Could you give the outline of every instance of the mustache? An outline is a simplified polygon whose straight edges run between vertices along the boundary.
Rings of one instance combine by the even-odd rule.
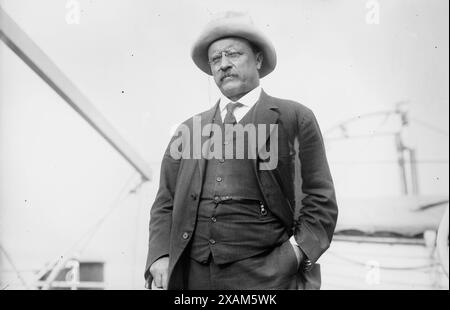
[[[225,78],[230,77],[237,77],[238,75],[234,73],[230,72],[226,72],[228,73],[224,73],[221,77],[220,79],[222,82]]]

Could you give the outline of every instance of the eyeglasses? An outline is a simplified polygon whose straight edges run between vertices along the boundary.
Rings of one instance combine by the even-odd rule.
[[[239,57],[243,55],[243,53],[242,52],[232,51],[224,51],[219,55],[217,55],[213,57],[210,61],[208,61],[209,64],[216,67],[220,64],[221,64],[223,55],[227,57],[229,61],[233,63],[239,59]]]

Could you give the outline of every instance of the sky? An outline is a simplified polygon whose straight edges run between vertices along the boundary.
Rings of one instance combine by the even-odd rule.
[[[212,106],[219,94],[213,80],[198,69],[190,58],[191,46],[204,25],[215,13],[226,10],[246,11],[273,42],[279,61],[274,72],[261,80],[261,85],[270,95],[300,102],[313,110],[326,137],[328,157],[339,198],[401,196],[399,176],[393,137],[375,135],[398,127],[395,117],[366,120],[363,116],[368,113],[394,110],[398,102],[406,102],[411,124],[406,133],[408,144],[417,150],[421,194],[427,195],[448,195],[448,126],[449,122],[448,59],[448,0],[379,0],[379,21],[374,24],[366,22],[374,1],[346,0],[183,1],[55,0],[0,0],[0,5],[71,80],[152,168],[154,179],[128,198],[108,222],[96,242],[109,242],[109,254],[99,254],[94,241],[88,251],[92,257],[124,256],[123,260],[112,264],[134,261],[132,283],[139,283],[140,265],[144,259],[148,213],[158,185],[160,160],[175,125]],[[126,162],[60,98],[2,43],[0,47],[0,230],[0,240],[25,264],[27,252],[39,252],[43,244],[54,244],[33,264],[38,265],[58,255],[101,217],[114,202],[121,188],[134,174]],[[355,134],[366,133],[371,135],[368,139],[336,140],[327,139],[329,129],[350,118],[359,116],[364,120],[355,126]],[[79,21],[73,24],[73,10],[79,6]],[[123,228],[124,239],[117,235],[117,226]]]

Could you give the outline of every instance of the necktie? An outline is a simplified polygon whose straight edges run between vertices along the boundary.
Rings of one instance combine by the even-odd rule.
[[[234,109],[242,106],[242,104],[238,102],[237,103],[233,103],[231,102],[226,105],[227,112],[224,119],[224,124],[236,124],[237,122],[235,117],[233,113]]]

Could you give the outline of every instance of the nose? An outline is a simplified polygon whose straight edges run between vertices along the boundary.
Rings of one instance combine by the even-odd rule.
[[[231,67],[231,63],[227,56],[226,55],[222,55],[221,61],[220,64],[220,68],[222,71],[226,71],[227,69]]]

